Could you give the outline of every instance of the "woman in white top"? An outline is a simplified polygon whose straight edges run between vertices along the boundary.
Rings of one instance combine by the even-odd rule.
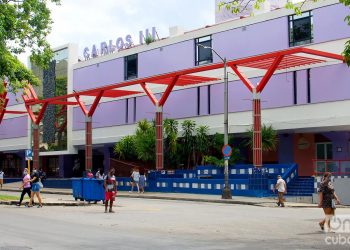
[[[132,181],[133,179],[134,184],[136,184],[138,192],[139,193],[140,193],[139,186],[139,182],[140,176],[139,169],[137,168],[135,168],[131,175]],[[134,185],[132,185],[132,188],[130,192],[133,192]]]

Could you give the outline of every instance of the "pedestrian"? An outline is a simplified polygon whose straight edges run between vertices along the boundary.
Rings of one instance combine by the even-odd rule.
[[[112,168],[107,175],[104,180],[105,196],[105,213],[107,213],[108,205],[108,200],[109,202],[109,211],[110,213],[114,213],[113,209],[112,211],[113,202],[115,198],[116,194],[116,180],[114,175],[115,171],[114,168]]]
[[[145,182],[146,180],[145,170],[144,168],[140,168],[139,172],[140,176],[139,183],[139,188],[141,193],[144,193]]]
[[[4,183],[3,179],[5,174],[4,173],[2,169],[0,169],[0,189],[2,190],[3,183]]]
[[[34,194],[35,195],[36,195],[39,201],[39,205],[36,207],[41,208],[42,206],[42,201],[40,195],[40,187],[41,189],[39,182],[40,180],[38,171],[35,169],[33,170],[32,179],[30,181],[32,184],[31,196],[30,201],[28,205],[28,207],[32,207],[33,205]]]
[[[23,178],[21,187],[20,187],[22,190],[21,196],[18,204],[15,205],[20,206],[21,206],[23,199],[26,193],[30,199],[31,197],[31,187],[30,178],[31,180],[29,173],[28,175],[28,170],[29,169],[25,168],[23,174]]]
[[[42,184],[43,185],[45,180],[46,180],[47,177],[46,172],[45,172],[41,169],[37,172],[39,173],[39,177],[40,181]]]
[[[132,183],[132,187],[130,192],[132,193],[135,185],[137,186],[138,193],[140,193],[139,185],[140,175],[139,170],[138,168],[134,168],[132,174],[131,173]]]
[[[328,228],[327,232],[331,232],[331,223],[330,223],[332,218],[335,214],[336,204],[340,204],[340,201],[335,192],[334,186],[333,185],[331,181],[331,174],[330,172],[326,172],[322,178],[319,190],[319,202],[318,206],[323,209],[325,216],[325,218],[320,222],[319,223],[321,230],[325,230],[325,224]]]
[[[284,195],[287,191],[286,183],[285,182],[282,178],[281,175],[278,175],[277,178],[277,182],[274,188],[274,190],[277,189],[278,193],[278,200],[277,205],[283,207],[285,207],[284,201],[285,203]]]
[[[93,175],[91,170],[89,170],[91,169],[87,170],[87,176],[86,174],[87,178],[93,178]]]
[[[101,174],[101,170],[99,168],[95,175],[95,178],[99,180],[104,179],[103,176],[103,174]]]

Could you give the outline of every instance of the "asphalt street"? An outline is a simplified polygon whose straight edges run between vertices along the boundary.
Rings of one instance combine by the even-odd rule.
[[[104,213],[104,208],[101,204],[79,207],[55,207],[31,208],[1,205],[0,210],[0,250],[11,249],[126,249],[343,249],[349,249],[350,245],[327,245],[325,241],[326,234],[319,230],[318,222],[323,215],[321,209],[315,208],[297,208],[259,207],[255,206],[162,200],[119,198],[114,213]],[[350,214],[350,208],[338,208],[337,214]]]

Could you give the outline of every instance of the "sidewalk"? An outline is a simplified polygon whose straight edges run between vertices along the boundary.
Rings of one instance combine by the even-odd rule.
[[[184,201],[201,202],[221,203],[228,204],[249,205],[267,207],[276,207],[276,200],[273,198],[263,198],[251,197],[235,196],[230,200],[224,200],[218,195],[193,194],[177,193],[146,193],[142,194],[125,192],[126,191],[118,191],[118,197],[128,198],[151,199],[174,200]],[[80,201],[76,201],[72,195],[72,189],[64,189],[44,188],[42,191],[43,201],[44,205],[61,206],[80,206],[89,205],[89,202]],[[14,183],[4,184],[0,194],[16,196],[20,197],[20,189],[19,191],[20,182]],[[317,208],[316,204],[288,202],[288,198],[287,197],[286,207],[305,208]],[[14,201],[0,201],[0,204],[4,204],[13,205],[18,203],[18,199]]]

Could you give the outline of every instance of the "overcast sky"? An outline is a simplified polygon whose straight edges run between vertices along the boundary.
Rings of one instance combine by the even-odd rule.
[[[125,37],[128,33],[132,36],[135,44],[138,44],[138,31],[148,28],[156,27],[160,39],[169,35],[169,27],[179,25],[184,27],[186,31],[202,27],[206,25],[214,24],[215,20],[215,0],[101,0],[97,1],[75,0],[61,0],[61,6],[56,6],[52,5],[52,18],[54,22],[51,33],[48,38],[50,43],[53,48],[70,42],[79,44],[79,55],[82,56],[83,47],[90,47],[94,44],[99,44],[103,41],[115,40],[119,37]],[[27,63],[26,54],[19,57],[25,64]]]

